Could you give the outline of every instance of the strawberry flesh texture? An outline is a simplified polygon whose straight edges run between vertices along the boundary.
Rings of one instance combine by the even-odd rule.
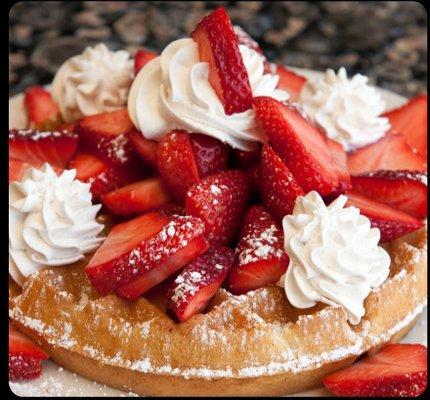
[[[378,170],[408,170],[427,171],[427,166],[426,159],[420,155],[409,145],[405,136],[398,134],[387,135],[378,141],[348,154],[347,158],[348,168],[351,175],[355,175]]]
[[[135,298],[158,283],[193,259],[207,248],[207,243],[203,237],[204,225],[198,218],[169,215],[165,213],[152,212],[115,226],[111,231],[103,244],[96,252],[86,269],[86,273],[93,285],[102,295],[116,289],[120,296],[129,299]]]
[[[200,61],[209,63],[209,81],[222,103],[226,114],[229,115],[245,111],[252,107],[252,93],[247,71],[243,62],[239,47],[238,40],[228,15],[226,11],[223,7],[219,7],[209,15],[205,17],[200,21],[191,35],[198,46]]]
[[[112,214],[119,215],[123,215],[142,214],[155,209],[172,201],[163,186],[161,179],[157,178],[150,178],[145,180],[133,183],[122,187],[106,194],[101,195],[101,202]]]
[[[269,97],[256,97],[254,101],[257,119],[267,135],[272,146],[294,176],[298,183],[306,193],[315,189],[321,196],[328,196],[339,192],[339,173],[330,150],[320,131],[311,123],[303,117],[297,109]]]
[[[121,109],[117,111],[103,113],[82,118],[78,123],[76,129],[81,139],[80,146],[83,151],[93,154],[99,157],[104,161],[113,165],[123,166],[136,164],[135,154],[131,145],[128,135],[134,128],[126,109]]]
[[[390,111],[382,115],[389,119],[391,127],[389,134],[396,133],[401,134],[405,136],[410,146],[418,151],[419,154],[426,158],[427,156],[427,95],[418,95],[401,107]]]
[[[242,171],[232,170],[228,170],[208,177],[191,187],[187,193],[185,202],[186,206],[186,214],[201,218],[204,222],[206,227],[206,236],[211,243],[215,243],[223,245],[228,245],[235,237],[240,225],[241,218],[246,206],[249,195],[248,181],[246,176]]]
[[[274,151],[270,145],[264,144],[262,154],[262,160],[260,170],[260,178],[259,185],[263,204],[275,218],[279,223],[284,216],[292,213],[295,203],[296,198],[305,194],[303,190],[299,185],[289,169],[281,159]]]
[[[296,101],[299,99],[301,90],[303,86],[306,83],[307,79],[281,65],[278,65],[276,73],[279,75],[279,79],[278,83],[277,88],[286,91],[290,94],[289,101]]]
[[[347,163],[347,154],[343,147],[340,143],[325,136],[324,137],[327,145],[331,153],[334,165],[338,172],[338,176],[340,184],[339,190],[339,194],[343,193],[347,190],[351,188],[351,178],[348,170]]]
[[[131,145],[138,156],[144,161],[146,165],[152,168],[156,168],[156,158],[158,143],[154,141],[144,138],[142,133],[135,130],[129,133],[129,138]]]
[[[245,215],[236,252],[238,256],[238,262],[230,272],[228,279],[228,288],[234,294],[241,294],[251,290],[257,289],[267,285],[276,283],[285,272],[288,265],[288,257],[283,249],[283,236],[282,231],[266,210],[260,206],[251,206]]]
[[[166,294],[166,311],[171,315],[181,322],[184,322],[196,314],[203,312],[209,302],[221,285],[226,277],[235,260],[235,253],[229,248],[214,244],[211,248],[187,265],[172,283]]]
[[[28,356],[22,355],[9,355],[9,380],[13,381],[33,379],[40,377],[42,370],[42,360]]]
[[[51,166],[63,169],[66,168],[70,160],[76,151],[78,144],[78,135],[74,133],[65,131],[48,131],[44,132],[36,130],[19,130],[13,129],[9,131],[9,158],[31,163],[38,164],[48,162]]]
[[[371,222],[371,226],[379,229],[381,234],[380,242],[387,242],[396,239],[416,230],[423,226],[423,222],[413,217],[386,204],[377,201],[371,198],[349,190],[346,194],[348,198],[346,206],[354,206],[360,209],[360,213],[368,218]]]
[[[60,113],[59,108],[52,98],[50,93],[40,86],[32,86],[25,91],[24,100],[24,105],[26,109],[31,127],[39,129],[54,128],[60,120]]]
[[[136,52],[134,59],[134,67],[135,75],[137,75],[140,70],[150,61],[158,56],[158,54],[152,51],[145,49],[141,49]]]
[[[332,392],[339,396],[370,397],[415,397],[423,393],[427,385],[427,348],[419,344],[388,344],[384,348],[374,355],[368,356],[347,368],[334,373],[323,380],[324,385]]]
[[[401,170],[397,171],[383,170],[355,176],[351,178],[354,191],[367,196],[383,203],[387,204],[396,209],[407,213],[416,218],[421,219],[427,217],[427,184],[423,182],[427,180],[427,174],[422,172],[416,171]]]

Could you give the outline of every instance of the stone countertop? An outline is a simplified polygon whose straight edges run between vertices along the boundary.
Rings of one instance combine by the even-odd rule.
[[[329,67],[337,69],[344,65],[350,74],[359,72],[368,75],[373,83],[408,97],[427,90],[427,16],[424,7],[417,2],[366,2],[330,1],[314,2],[282,1],[274,2],[252,1],[243,2],[209,1],[180,2],[160,1],[131,2],[123,1],[63,1],[47,2],[23,1],[11,8],[9,30],[9,95],[17,94],[31,84],[45,84],[51,81],[56,70],[68,58],[81,52],[86,46],[104,41],[110,49],[124,48],[133,53],[143,46],[159,52],[172,40],[187,36],[201,18],[216,6],[222,4],[227,8],[234,23],[240,25],[257,40],[270,59],[292,66],[323,70]]]

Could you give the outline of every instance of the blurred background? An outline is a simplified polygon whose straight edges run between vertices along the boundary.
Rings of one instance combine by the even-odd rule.
[[[233,2],[229,1],[144,1],[140,2],[114,1],[21,1],[10,10],[9,39],[9,96],[18,93],[29,85],[49,83],[58,67],[68,58],[81,52],[86,46],[104,42],[112,49],[124,48],[133,53],[142,46],[159,52],[171,41],[188,35],[202,17],[215,7],[221,4],[227,8],[234,23],[240,25],[257,40],[271,60],[293,66],[324,70],[329,67],[337,69],[344,65],[350,74],[358,72],[368,75],[373,83],[408,97],[427,90],[427,12],[421,4],[411,1],[391,2],[387,1],[371,2],[326,1],[317,2],[285,1],[270,2],[260,1]]]

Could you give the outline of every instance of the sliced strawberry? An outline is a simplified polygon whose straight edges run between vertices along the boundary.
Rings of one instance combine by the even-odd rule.
[[[425,392],[427,384],[427,348],[419,344],[388,344],[377,353],[366,357],[347,368],[334,373],[323,380],[324,385],[332,392],[338,396],[367,397],[416,397]]]
[[[177,215],[184,216],[186,215],[185,210],[185,209],[182,205],[175,203],[169,203],[159,207],[156,211],[162,213],[164,213],[170,215]]]
[[[108,193],[101,195],[101,202],[110,212],[116,215],[123,215],[142,214],[155,209],[172,201],[164,188],[160,178],[150,178],[145,180],[144,180],[127,185]]]
[[[306,194],[299,185],[289,169],[268,143],[263,146],[259,185],[263,204],[275,218],[279,223],[285,215],[291,214],[297,197]]]
[[[253,193],[258,193],[261,179],[261,163],[257,163],[259,164],[256,164],[244,171],[247,177],[249,184],[250,191]]]
[[[390,206],[358,193],[349,190],[346,194],[348,198],[347,206],[354,206],[360,209],[360,213],[368,217],[373,227],[379,228],[381,235],[381,242],[387,242],[396,239],[420,228],[424,225],[422,221],[411,216]]]
[[[189,189],[186,196],[186,211],[188,215],[192,215],[200,218],[205,222],[206,228],[206,237],[213,243],[217,243],[223,245],[229,244],[235,237],[240,224],[241,218],[246,206],[248,200],[249,194],[248,182],[245,174],[241,171],[233,170],[229,170],[207,177]]]
[[[283,236],[282,231],[266,210],[260,206],[251,206],[245,215],[236,252],[238,259],[237,263],[228,276],[228,287],[231,292],[235,294],[240,294],[263,287],[267,285],[276,283],[285,272],[288,265],[288,257],[283,249]]]
[[[202,19],[191,34],[192,37],[198,45],[200,60],[209,63],[209,81],[223,104],[225,112],[229,115],[245,111],[252,107],[252,93],[247,71],[244,64],[239,48],[238,40],[226,10],[222,7],[218,7],[215,11]]]
[[[9,159],[9,184],[13,181],[21,181],[26,171],[30,168],[35,168],[39,169],[43,166],[44,162],[34,163],[30,163],[18,160],[13,159]],[[57,167],[54,167],[54,171],[59,175],[61,174],[63,170]]]
[[[426,159],[420,155],[409,145],[405,136],[398,134],[387,135],[375,143],[368,145],[348,154],[347,160],[349,173],[354,175],[379,170],[408,170],[427,171],[427,165]]]
[[[128,137],[128,133],[135,128],[134,127],[128,115],[127,109],[121,109],[121,110],[93,115],[82,118],[78,123],[76,129],[81,139],[81,145],[82,149],[101,158],[105,161],[115,165],[120,165],[131,164],[135,161],[134,157],[134,153]]]
[[[257,119],[264,130],[277,153],[287,166],[305,192],[315,190],[323,196],[328,196],[339,191],[339,172],[331,154],[330,149],[320,132],[315,126],[302,116],[297,109],[269,97],[256,97],[254,101]]]
[[[186,193],[189,188],[200,180],[199,171],[192,147],[190,141],[190,136],[187,132],[179,130],[175,130],[163,137],[158,146],[157,151],[157,158],[156,163],[158,172],[170,193],[178,200],[182,202]]]
[[[78,135],[74,133],[65,131],[53,131],[21,130],[13,129],[9,131],[9,158],[36,164],[47,162],[53,166],[60,168],[66,168],[70,160],[76,151],[78,144]]]
[[[74,132],[76,131],[76,123],[63,123],[65,124],[61,124],[58,128],[59,131],[63,131]]]
[[[156,156],[158,144],[157,142],[144,138],[142,133],[134,130],[129,134],[129,139],[132,146],[135,151],[145,163],[148,167],[155,168],[156,166]]]
[[[26,108],[30,124],[30,127],[37,129],[48,130],[56,129],[61,120],[59,108],[52,98],[50,93],[40,86],[32,86],[25,91],[24,102],[25,108]]]
[[[343,147],[340,143],[325,136],[326,143],[330,150],[334,164],[334,165],[338,172],[338,176],[340,183],[339,194],[351,188],[351,178],[348,170],[347,163],[347,154]]]
[[[83,182],[91,183],[91,192],[93,196],[93,200],[98,200],[100,196],[140,179],[143,177],[144,171],[139,171],[126,167],[122,167],[110,165],[99,158],[91,154],[79,152],[72,159],[69,165],[69,169],[76,169],[77,173],[75,177]]]
[[[42,360],[48,358],[48,355],[34,342],[29,338],[19,331],[18,331],[16,327],[9,322],[9,355],[23,355]]]
[[[387,204],[396,209],[407,213],[419,219],[427,217],[427,173],[416,171],[401,170],[397,171],[383,170],[351,177],[354,192],[365,195],[383,203]]]
[[[34,379],[40,377],[42,370],[42,360],[38,359],[29,356],[21,355],[9,355],[9,380],[14,381],[21,380]]]
[[[404,135],[411,147],[417,150],[420,155],[427,158],[427,95],[418,95],[403,106],[385,113],[384,116],[389,119],[391,126],[389,133],[398,133]]]
[[[138,51],[137,51],[134,58],[134,65],[135,75],[139,74],[138,73],[143,67],[146,64],[150,61],[158,56],[158,54],[152,51],[146,49],[142,49]]]
[[[215,294],[223,282],[227,275],[235,260],[235,253],[229,248],[214,244],[211,248],[188,264],[172,283],[169,288],[166,294],[166,311],[182,323],[197,314],[203,312],[210,300]]]
[[[122,297],[130,300],[135,298],[157,284],[192,260],[207,249],[208,245],[203,236],[204,230],[204,223],[197,218],[186,216],[169,215],[166,213],[152,212],[117,225],[112,229],[104,242],[96,252],[86,268],[85,272],[93,285],[102,295],[114,290]]]
[[[200,178],[204,178],[205,177],[221,171],[225,169],[228,159],[229,151],[229,147],[218,140],[209,136],[201,134],[190,134],[190,141],[191,147],[195,156]]]
[[[281,65],[278,65],[276,73],[279,75],[279,79],[278,83],[277,88],[287,91],[290,95],[290,100],[294,102],[299,99],[301,90],[303,86],[306,82],[306,78],[288,69]]]

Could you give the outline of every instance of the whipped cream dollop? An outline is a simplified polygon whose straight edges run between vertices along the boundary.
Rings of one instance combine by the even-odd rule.
[[[60,67],[55,76],[52,85],[51,92],[54,100],[58,103],[62,117],[67,122],[72,122],[84,116],[113,111],[126,106],[129,91],[133,77],[133,61],[127,51],[122,50],[114,52],[109,50],[104,44],[99,44],[94,47],[87,47],[82,54],[73,57],[68,60]]]
[[[257,124],[254,110],[250,109],[244,112],[227,115],[224,111],[223,105],[208,80],[209,66],[207,62],[200,62],[197,43],[189,38],[175,40],[167,46],[160,56],[150,61],[140,70],[131,87],[128,100],[128,106],[129,114],[136,128],[141,131],[146,138],[158,141],[172,129],[184,129],[190,132],[197,132],[211,136],[238,149],[245,150],[251,150],[255,148],[255,142],[263,140],[264,134]],[[287,100],[289,95],[284,91],[276,88],[279,79],[279,75],[264,74],[264,59],[258,52],[240,44],[240,51],[248,74],[253,96],[270,96],[282,101]]]
[[[389,119],[381,116],[385,109],[385,103],[376,89],[368,85],[368,78],[358,73],[349,80],[345,68],[340,68],[337,75],[332,69],[328,69],[322,78],[314,80],[308,80],[301,92],[299,101],[308,117],[325,130],[327,136],[341,143],[346,151],[350,151],[374,142],[383,137],[390,127]]]
[[[343,307],[351,324],[358,324],[365,312],[363,304],[371,289],[380,286],[389,275],[390,255],[378,244],[380,237],[379,229],[371,228],[369,219],[359,213],[359,209],[352,206],[344,208],[348,198],[342,194],[327,207],[317,192],[311,191],[305,196],[298,196],[292,215],[283,217],[284,247],[290,259],[287,271],[277,284],[283,287],[288,299],[292,305],[300,309],[312,307],[318,302]]]
[[[13,182],[9,185],[9,273],[18,284],[22,285],[24,278],[46,266],[58,266],[73,263],[83,258],[85,253],[95,250],[104,239],[98,236],[104,227],[95,220],[98,211],[102,205],[92,205],[91,201],[90,184],[83,183],[76,179],[76,170],[66,170],[58,177],[50,165],[46,163],[40,170],[33,168],[27,170],[21,181]]]

